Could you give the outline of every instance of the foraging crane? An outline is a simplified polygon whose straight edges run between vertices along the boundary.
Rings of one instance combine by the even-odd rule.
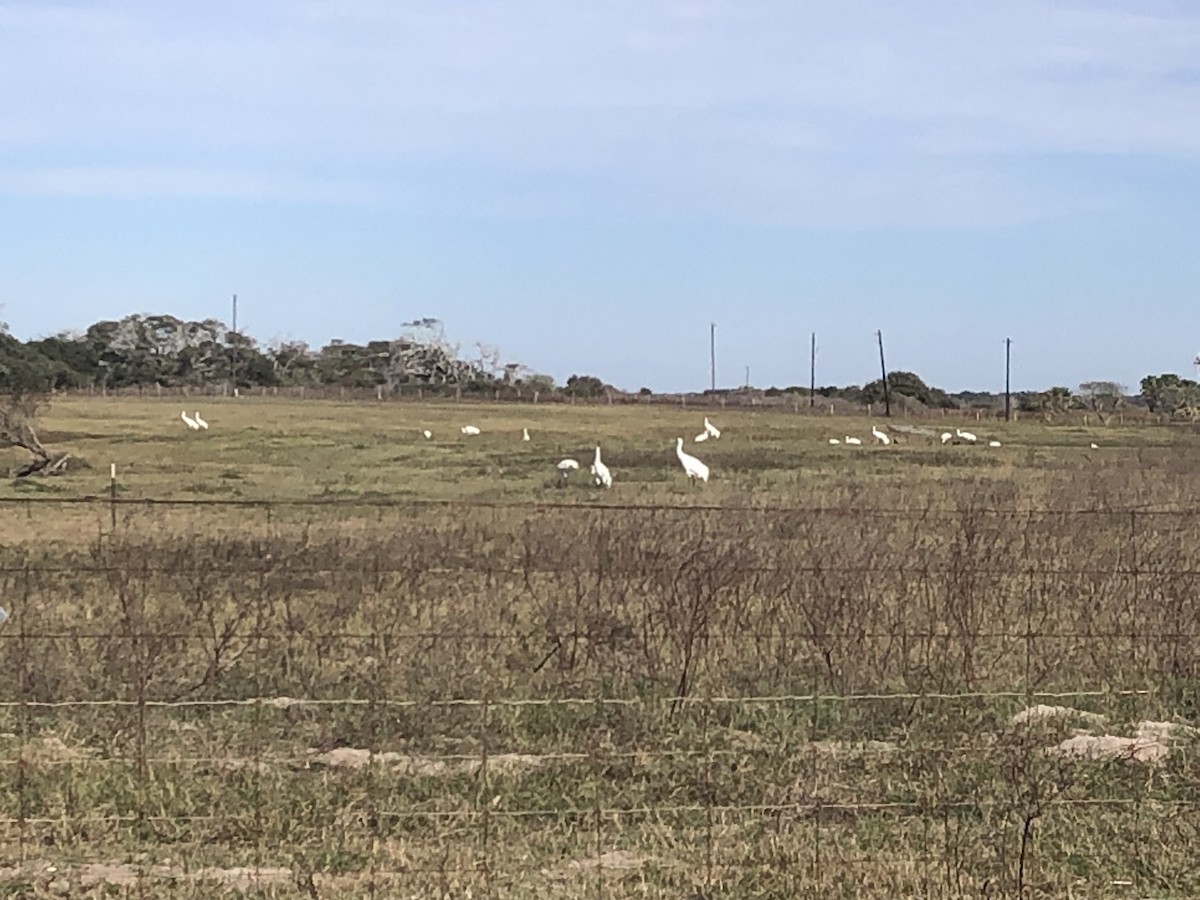
[[[704,431],[694,437],[694,442],[704,442],[708,440],[710,436],[708,431]]]
[[[556,464],[556,468],[564,479],[568,478],[571,471],[579,469],[579,464],[576,460],[568,458],[562,460]]]
[[[891,442],[889,435],[877,428],[877,426],[872,425],[872,434],[878,443],[885,445],[889,445]]]
[[[837,438],[829,438],[828,441],[831,445],[841,445],[841,440]]]
[[[181,418],[190,430],[199,430],[200,428],[199,424],[193,419],[187,415],[186,411],[181,411]]]
[[[705,417],[704,420],[704,425],[705,433],[715,439],[719,439],[721,436],[721,431]]]
[[[989,441],[988,446],[994,448],[998,448],[1002,446],[1000,441],[994,439]]]
[[[973,433],[956,428],[955,435],[960,439],[969,443],[975,443],[977,440],[977,436]]]
[[[471,436],[480,434],[481,433],[479,428],[473,425],[464,425],[460,430],[462,434]]]
[[[689,483],[694,484],[696,478],[707,483],[710,472],[709,467],[701,461],[683,450],[683,438],[677,438],[676,450],[677,456],[689,479]]]
[[[422,431],[423,437],[428,440],[432,438],[432,432],[427,429]]]
[[[595,449],[595,457],[590,469],[596,485],[602,485],[606,488],[611,488],[613,480],[610,470],[601,460],[601,448],[597,445]]]
[[[948,432],[943,432],[940,436],[941,443],[944,445],[951,441],[954,436],[952,433],[947,431]]]
[[[194,413],[194,420],[199,427],[204,430],[208,430],[209,426],[207,422],[203,419],[198,411]]]
[[[851,445],[861,445],[862,441],[856,437],[846,436],[844,439],[844,443]]]

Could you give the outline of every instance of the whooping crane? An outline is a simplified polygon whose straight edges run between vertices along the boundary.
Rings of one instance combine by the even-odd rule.
[[[572,470],[579,470],[579,463],[573,459],[568,458],[560,461],[556,466],[563,479],[567,478]]]
[[[861,445],[862,441],[856,437],[846,436],[844,439],[844,443],[851,445]]]
[[[831,445],[841,445],[841,440],[837,438],[829,438],[828,441]]]
[[[527,442],[531,440],[529,433],[527,428],[523,428],[522,433],[522,440]]]
[[[719,439],[721,436],[721,431],[705,417],[704,420],[704,425],[705,433],[715,439]]]
[[[708,440],[710,436],[709,432],[705,431],[695,436],[694,441],[697,442],[704,442]]]
[[[885,445],[889,445],[891,442],[890,436],[873,425],[872,428],[872,434],[878,443]]]
[[[428,440],[432,438],[432,432],[427,429],[422,431],[423,437]]]
[[[464,425],[460,430],[463,435],[478,435],[481,433],[479,428],[473,425]]]
[[[181,411],[181,418],[190,430],[199,430],[200,426],[196,421],[187,415],[186,411]]]
[[[1098,444],[1097,444],[1093,442],[1091,443],[1090,444],[1090,449],[1099,449]]]
[[[989,441],[988,446],[994,448],[998,448],[1002,446],[1000,441],[994,439]]]
[[[596,485],[602,485],[607,488],[611,488],[613,480],[610,470],[601,460],[601,449],[596,445],[594,461],[590,467],[590,471],[594,478]]]
[[[195,412],[194,415],[194,420],[200,429],[208,430],[209,426],[207,422],[202,418],[199,412]]]
[[[958,438],[967,442],[972,443],[977,442],[977,436],[973,433],[956,428],[955,433]]]
[[[954,436],[952,433],[947,431],[948,432],[943,432],[940,436],[941,443],[944,445],[952,440]]]
[[[689,483],[693,484],[696,478],[707,483],[710,471],[708,466],[695,457],[688,454],[683,450],[683,440],[680,436],[677,440],[676,450],[677,456],[689,479]]]

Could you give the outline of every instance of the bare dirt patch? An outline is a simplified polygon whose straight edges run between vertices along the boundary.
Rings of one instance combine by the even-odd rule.
[[[453,757],[443,758],[427,756],[403,754],[391,751],[373,751],[361,748],[340,747],[324,752],[310,751],[309,765],[324,766],[335,768],[360,769],[372,764],[385,766],[397,773],[417,777],[447,777],[459,775],[473,775],[483,767],[483,757]],[[527,754],[494,754],[487,757],[488,770],[506,774],[515,774],[542,766],[545,762],[544,758]]]

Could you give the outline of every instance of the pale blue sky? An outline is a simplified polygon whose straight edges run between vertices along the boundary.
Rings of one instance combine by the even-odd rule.
[[[561,0],[212,0],[203,4],[170,0],[0,0],[0,314],[21,338],[139,311],[228,318],[230,294],[240,295],[240,325],[260,340],[394,337],[406,319],[435,315],[464,347],[479,339],[556,378],[587,371],[625,388],[688,389],[708,386],[708,321],[718,322],[718,382],[739,384],[749,363],[755,385],[807,383],[809,332],[819,332],[818,382],[862,383],[877,374],[874,330],[884,329],[889,363],[952,390],[1001,387],[1004,337],[1012,336],[1017,388],[1189,372],[1200,343],[1200,3],[1012,0],[697,0],[572,3]]]

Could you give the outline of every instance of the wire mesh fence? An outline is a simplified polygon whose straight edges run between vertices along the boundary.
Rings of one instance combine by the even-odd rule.
[[[685,508],[524,504],[94,504],[23,501],[0,557],[0,592],[10,617],[0,628],[0,786],[1,882],[75,895],[204,896],[235,890],[262,896],[943,896],[1194,896],[1200,894],[1200,773],[1195,764],[1200,618],[1200,512],[1122,510]]]

